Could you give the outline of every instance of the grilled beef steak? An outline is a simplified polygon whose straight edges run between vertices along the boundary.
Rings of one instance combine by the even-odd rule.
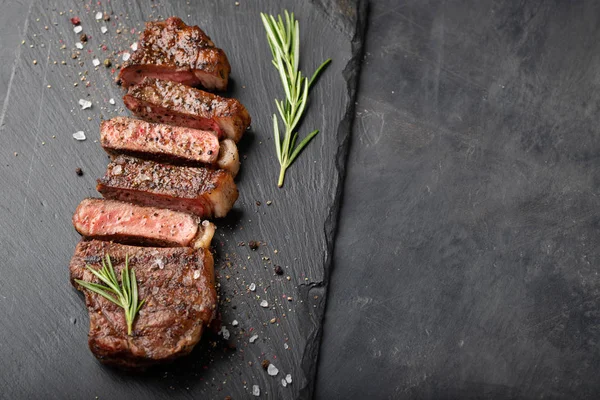
[[[178,247],[209,248],[215,231],[215,225],[207,221],[201,221],[198,217],[185,213],[151,207],[144,207],[120,201],[89,198],[80,203],[73,216],[73,225],[80,234],[88,238],[114,241],[119,243]]]
[[[160,78],[173,81],[192,86],[202,86],[207,89],[226,90],[230,71],[230,65],[224,52],[220,49],[215,47],[210,38],[197,26],[188,26],[180,18],[172,17],[164,21],[147,22],[145,30],[140,36],[138,48],[124,64],[119,74],[119,81],[126,87],[139,83],[146,77]]]
[[[154,248],[129,246],[108,242],[93,240],[79,242],[70,263],[70,276],[72,284],[84,293],[90,320],[88,339],[90,349],[97,358],[104,363],[126,368],[143,368],[159,362],[169,361],[189,353],[200,339],[203,330],[216,316],[217,296],[214,285],[213,258],[207,249],[196,250],[189,248]],[[127,327],[123,309],[101,296],[76,284],[75,279],[97,283],[102,283],[86,268],[86,264],[97,270],[101,268],[101,260],[109,254],[116,273],[119,278],[127,256],[129,260],[129,267],[135,270],[140,301],[145,301],[135,320],[131,336],[127,335]]]
[[[146,78],[139,84],[131,87],[123,98],[125,104],[136,116],[151,122],[163,123],[203,130],[211,130],[216,132],[220,138],[228,138],[238,142],[250,124],[251,119],[245,107],[238,100],[222,97],[177,83],[158,79]]]
[[[121,155],[114,159],[108,166],[104,177],[98,180],[97,189],[105,198],[132,202],[136,204],[161,208],[169,208],[177,211],[190,212],[201,217],[224,217],[238,198],[238,191],[231,175],[223,170],[214,170],[203,168],[177,166],[148,161]]]
[[[199,164],[214,165],[229,171],[235,176],[240,168],[236,144],[229,140],[225,144],[222,152],[218,139],[212,132],[163,124],[157,124],[125,117],[116,117],[102,122],[100,130],[100,142],[104,149],[111,154],[123,153],[144,158],[183,164]]]

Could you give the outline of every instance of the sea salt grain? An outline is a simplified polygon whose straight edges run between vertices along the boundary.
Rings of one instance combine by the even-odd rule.
[[[281,379],[281,383],[283,387],[286,387],[287,385],[287,383],[285,379]]]
[[[77,141],[82,141],[86,140],[86,137],[83,131],[78,131],[72,135],[74,139],[79,140]]]
[[[93,59],[92,62],[95,67],[99,66],[100,64],[100,63],[99,59]]]
[[[75,44],[76,48],[81,49],[83,49],[83,44],[80,42],[76,42]]]
[[[193,278],[196,279],[198,279],[199,278],[201,274],[199,270],[195,270],[193,274]]]
[[[101,28],[101,32],[104,34],[106,34],[108,32],[108,28],[106,26],[102,26]]]
[[[102,19],[103,17],[103,13],[101,12],[97,12],[95,16],[95,19],[98,20]]]
[[[83,29],[82,26],[78,25],[73,28],[73,29],[76,34],[80,33]]]
[[[256,286],[255,283],[251,283],[249,287],[249,290],[254,292],[256,290]]]
[[[258,335],[254,334],[256,335],[254,335],[251,337],[250,337],[249,341],[250,343],[254,343],[258,338]]]
[[[80,99],[79,101],[79,105],[80,105],[82,110],[88,109],[92,107],[92,102],[84,99]]]
[[[220,331],[219,334],[221,334],[223,337],[223,339],[228,340],[230,337],[230,333],[226,327],[224,326],[222,326]]]
[[[264,308],[268,308],[268,306],[269,306],[267,301],[266,300],[262,300],[260,303],[260,306]]]
[[[237,320],[233,320],[232,322],[232,326],[238,326],[238,324],[239,324]]]
[[[272,363],[268,365],[267,371],[270,376],[276,376],[278,373],[279,371]]]
[[[258,385],[253,385],[252,390],[252,394],[257,397],[260,396],[260,389]]]
[[[109,98],[109,102],[111,105],[115,105],[116,103],[114,99],[115,98],[111,98],[110,100]]]
[[[129,47],[134,51],[136,51],[138,48],[138,43],[136,42],[134,43]]]
[[[292,378],[291,374],[287,374],[285,378],[286,382],[289,384],[293,383],[292,382]]]
[[[157,257],[152,264],[153,266],[157,266],[160,270],[164,269],[164,262],[162,258],[161,257]],[[113,174],[119,175],[122,171],[122,169],[120,165],[118,165],[113,168]],[[118,168],[119,170],[117,174],[115,170]]]
[[[130,56],[130,53],[127,53],[127,52],[122,55],[122,60],[125,61],[129,60]]]

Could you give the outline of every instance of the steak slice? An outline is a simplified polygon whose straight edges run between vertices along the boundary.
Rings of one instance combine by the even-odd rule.
[[[132,113],[141,118],[151,122],[164,123],[196,129],[215,131],[220,138],[228,138],[238,142],[251,122],[250,116],[244,106],[236,99],[226,98],[174,82],[150,78],[145,78],[140,84],[130,87],[127,93],[123,98],[125,104]]]
[[[120,116],[102,122],[100,129],[100,141],[103,148],[110,154],[124,153],[133,156],[174,163],[191,165],[198,164],[215,165],[230,172],[235,176],[240,168],[236,144],[230,141],[222,153],[218,139],[212,132],[163,124],[157,124],[135,119]]]
[[[165,164],[140,159],[128,156],[120,155],[113,160],[108,166],[104,177],[97,181],[97,189],[105,198],[130,202],[144,206],[173,209],[173,210],[192,213],[204,218],[217,217],[224,217],[238,198],[238,191],[231,174],[223,170],[216,170],[200,167],[188,167]]]
[[[90,321],[88,343],[91,351],[101,362],[124,368],[144,368],[156,363],[169,361],[189,353],[198,342],[204,329],[216,316],[217,296],[214,284],[213,257],[207,249],[196,250],[189,248],[159,248],[137,247],[102,241],[93,240],[79,242],[70,263],[70,278],[73,286],[84,293]],[[101,268],[101,261],[108,254],[119,280],[127,255],[129,262],[129,267],[135,271],[140,301],[145,301],[134,321],[132,335],[127,335],[127,326],[123,309],[101,296],[84,288],[75,282],[76,279],[96,283],[102,283],[87,269],[86,265],[97,270]]]
[[[214,89],[222,91],[227,90],[228,78],[231,68],[228,60],[223,50],[216,48],[210,38],[197,26],[188,26],[180,18],[171,17],[164,21],[147,22],[144,32],[140,36],[138,48],[124,64],[119,73],[119,80],[123,86],[127,87],[141,82],[144,77],[160,78],[173,81],[192,86],[202,86],[210,91]]]
[[[73,224],[76,230],[83,236],[87,238],[113,241],[126,244],[178,247],[209,248],[215,231],[215,225],[207,221],[202,221],[197,217],[190,214],[160,208],[138,206],[130,203],[103,199],[89,198],[83,200],[77,208],[73,216]]]

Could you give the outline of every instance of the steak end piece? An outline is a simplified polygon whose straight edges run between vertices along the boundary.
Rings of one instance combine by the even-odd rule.
[[[170,125],[153,123],[131,118],[119,116],[102,122],[100,129],[100,141],[103,148],[111,155],[125,154],[137,157],[190,166],[202,164],[228,170],[234,177],[239,169],[239,158],[236,145],[230,141],[220,143],[214,132]]]
[[[160,78],[177,82],[191,86],[201,86],[209,90],[218,90],[223,91],[227,89],[229,75],[231,70],[229,62],[224,52],[220,49],[215,47],[211,39],[197,26],[188,26],[180,18],[171,17],[163,21],[147,22],[144,32],[140,36],[138,49],[131,56],[121,69],[118,78],[122,85],[126,87],[140,83],[144,77]]]
[[[247,110],[238,100],[219,96],[174,82],[159,79],[145,78],[141,83],[130,87],[123,99],[126,106],[133,114],[147,121],[187,127],[195,129],[215,131],[221,139],[226,138],[233,140],[237,143],[251,123],[251,118]]]
[[[201,337],[203,330],[216,316],[217,296],[214,284],[214,269],[212,254],[206,249],[195,250],[190,248],[159,248],[137,247],[102,241],[92,240],[79,242],[70,263],[70,276],[73,286],[84,293],[90,320],[88,339],[90,350],[103,363],[127,369],[142,369],[157,363],[167,362],[190,353]],[[106,255],[110,256],[116,274],[119,278],[128,256],[129,267],[135,271],[140,301],[144,303],[135,319],[131,336],[127,335],[127,326],[123,309],[103,297],[80,286],[75,280],[102,283],[86,268],[86,264],[97,271]]]
[[[231,174],[223,170],[216,170],[200,167],[187,167],[158,163],[153,161],[143,160],[128,156],[120,155],[109,164],[104,177],[98,180],[97,189],[105,198],[129,202],[144,206],[163,208],[167,208],[177,211],[188,212],[203,218],[218,217],[224,217],[232,208],[239,194]]]
[[[91,198],[87,198],[80,203],[73,216],[73,224],[76,230],[83,236],[89,239],[107,240],[125,244],[177,247],[209,248],[216,229],[215,225],[190,214],[164,209],[140,206],[120,201]]]

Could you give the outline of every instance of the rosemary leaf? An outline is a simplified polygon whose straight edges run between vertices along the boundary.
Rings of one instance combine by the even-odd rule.
[[[96,270],[86,264],[86,268],[102,282],[106,285],[80,280],[74,280],[81,286],[103,297],[124,309],[125,317],[127,325],[127,334],[131,336],[133,323],[137,314],[146,300],[139,301],[138,286],[134,269],[129,269],[129,259],[126,255],[125,265],[121,272],[121,285],[118,281],[109,254],[102,261],[102,268],[98,270]]]
[[[279,127],[277,114],[273,114],[274,135],[277,158],[280,164],[280,172],[278,182],[279,187],[283,186],[286,170],[294,161],[300,153],[320,131],[316,130],[307,135],[296,147],[296,141],[298,134],[295,130],[306,110],[308,99],[309,90],[318,77],[331,61],[331,59],[324,61],[313,74],[310,80],[299,71],[300,41],[299,23],[291,13],[284,9],[284,17],[277,14],[277,18],[272,15],[261,13],[261,19],[264,26],[269,47],[273,58],[272,63],[277,71],[283,87],[285,96],[284,100],[275,100],[276,107],[283,124],[283,138]]]

